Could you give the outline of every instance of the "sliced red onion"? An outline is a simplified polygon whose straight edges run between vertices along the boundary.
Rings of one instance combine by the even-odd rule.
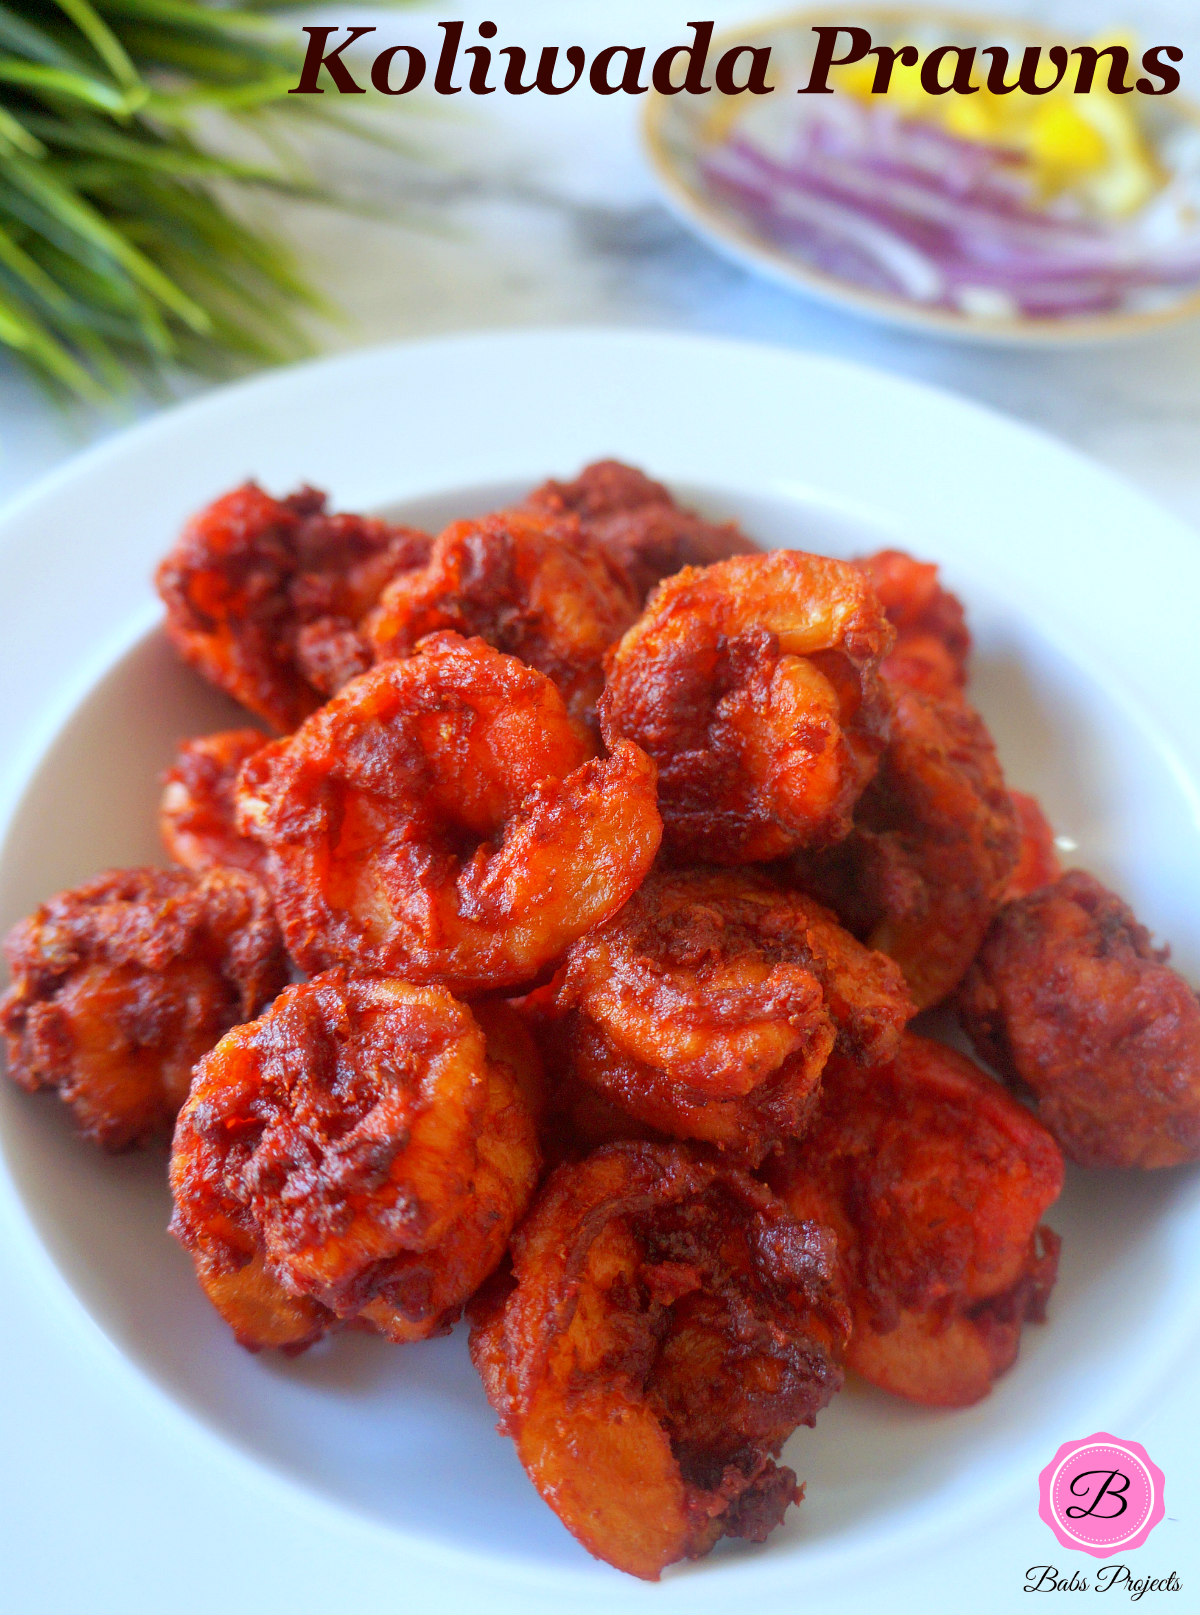
[[[1072,215],[1068,203],[1040,207],[1030,199],[1022,158],[1009,150],[963,140],[917,120],[901,120],[884,109],[862,109],[844,99],[786,132],[786,150],[770,149],[740,129],[705,158],[702,173],[713,189],[760,230],[818,269],[868,288],[985,317],[1023,314],[1049,318],[1107,311],[1125,306],[1134,293],[1152,288],[1188,287],[1200,281],[1200,231],[1182,229],[1176,204],[1174,235],[1162,209],[1147,209],[1132,221],[1109,225]]]

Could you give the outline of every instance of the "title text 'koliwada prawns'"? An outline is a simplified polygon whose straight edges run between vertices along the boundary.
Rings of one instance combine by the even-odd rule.
[[[578,520],[584,532],[624,566],[633,581],[639,602],[643,600],[656,583],[687,566],[703,566],[734,555],[759,553],[760,547],[733,522],[711,523],[694,511],[680,506],[662,484],[653,481],[635,468],[612,460],[592,463],[570,482],[547,481],[532,492],[525,502],[526,508],[552,515],[567,513]]]
[[[186,661],[243,706],[282,733],[291,730],[349,677],[369,667],[371,656],[358,636],[356,625],[394,575],[425,560],[432,540],[424,533],[374,518],[325,512],[325,496],[309,487],[278,501],[250,482],[219,498],[192,518],[158,569],[155,581],[166,608],[166,634]]]
[[[410,654],[421,638],[440,629],[477,637],[546,674],[557,685],[572,715],[595,730],[595,706],[604,683],[603,655],[636,619],[639,607],[625,568],[583,533],[575,519],[511,510],[453,524],[438,536],[426,565],[398,575],[363,622],[362,631],[377,661]]]
[[[112,1152],[143,1144],[168,1130],[187,1093],[193,1064],[233,1025],[254,1016],[287,984],[287,961],[265,888],[240,870],[214,870],[197,877],[184,870],[142,868],[105,872],[75,889],[55,895],[12,929],[4,944],[13,984],[0,1001],[0,1028],[6,1041],[8,1073],[22,1088],[57,1091],[82,1134]]]
[[[888,701],[877,668],[894,635],[866,578],[847,563],[792,551],[723,560],[703,569],[688,568],[657,586],[643,614],[609,656],[607,686],[601,701],[601,727],[609,745],[622,737],[636,741],[659,765],[659,798],[668,850],[676,859],[731,864],[765,860],[804,846],[835,842],[849,830],[854,803],[873,774],[887,737]]]
[[[798,1217],[816,1217],[834,1228],[854,1318],[846,1363],[875,1385],[921,1404],[951,1407],[968,1405],[982,1398],[1017,1356],[1023,1322],[1042,1319],[1057,1268],[1058,1237],[1038,1224],[1061,1190],[1064,1161],[1050,1134],[998,1084],[954,1050],[908,1033],[894,1062],[873,1070],[856,1068],[835,1057],[827,1069],[817,1116],[806,1136],[767,1162],[766,1178]]]
[[[656,870],[615,917],[571,946],[558,994],[558,1008],[566,1013],[559,1034],[561,1054],[571,1074],[602,1091],[633,1117],[669,1135],[704,1140],[752,1163],[803,1127],[834,1043],[850,1059],[877,1065],[894,1055],[905,1023],[915,1012],[898,966],[861,945],[815,902],[746,870]]]
[[[339,964],[393,974],[467,994],[530,983],[579,936],[615,912],[643,881],[662,837],[651,761],[632,743],[619,743],[608,758],[595,759],[549,678],[477,640],[446,633],[431,636],[407,659],[385,662],[353,681],[292,736],[263,748],[245,763],[239,789],[239,827],[267,850],[266,875],[289,949],[303,970],[315,971]]]
[[[261,1019],[234,1029],[201,1063],[177,1126],[171,1164],[175,1211],[171,1228],[191,1254],[206,1293],[245,1347],[300,1350],[340,1323],[356,1323],[400,1343],[444,1332],[504,1254],[510,1232],[532,1194],[540,1165],[534,1119],[539,1079],[536,1050],[515,1016],[497,1004],[481,1011],[483,1022],[443,990],[334,970],[285,991]]]
[[[1073,1160],[1090,1167],[1167,1167],[1200,1160],[1200,1001],[1123,901],[1088,874],[1077,869],[1001,908],[961,990],[957,1007],[979,1054],[1035,1101],[1036,1113]]]
[[[259,843],[238,833],[236,818],[235,786],[243,763],[268,742],[268,737],[259,730],[249,728],[222,732],[185,741],[180,747],[174,763],[164,776],[159,816],[159,829],[165,849],[177,863],[195,872],[224,867],[239,868],[260,876],[266,859]]]
[[[488,1395],[535,1486],[566,1526],[592,1554],[647,1580],[678,1559],[701,1557],[724,1535],[763,1541],[799,1494],[794,1472],[773,1462],[797,1425],[811,1423],[837,1390],[848,1317],[838,1283],[832,1235],[818,1224],[796,1220],[779,1200],[743,1173],[700,1160],[685,1145],[615,1144],[554,1170],[514,1238],[512,1281],[495,1281],[474,1304],[471,1351]]]

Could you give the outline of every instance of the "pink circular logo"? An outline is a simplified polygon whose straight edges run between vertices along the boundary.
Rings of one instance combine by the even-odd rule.
[[[1064,1444],[1040,1476],[1040,1517],[1048,1524],[1062,1546],[1104,1557],[1141,1546],[1164,1515],[1164,1476],[1140,1444],[1099,1432],[1084,1439]]]

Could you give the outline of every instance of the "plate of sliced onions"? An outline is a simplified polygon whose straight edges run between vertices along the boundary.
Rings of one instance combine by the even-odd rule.
[[[1178,93],[1163,93],[1161,77],[1145,81],[1154,93],[1128,93],[1139,76],[1139,49],[1131,39],[1058,40],[1069,65],[1057,74],[1049,37],[1022,19],[966,15],[921,7],[866,7],[850,20],[895,53],[884,95],[875,90],[881,58],[873,52],[857,59],[846,16],[821,8],[739,28],[736,43],[771,49],[766,81],[774,94],[649,97],[643,127],[646,148],[668,204],[721,252],[778,282],[872,318],[971,340],[1048,345],[1128,336],[1200,312],[1200,111]],[[820,28],[840,27],[826,94],[796,94],[810,80]],[[941,61],[933,94],[922,81],[922,64],[948,41],[956,48]],[[1024,61],[1041,45],[1029,82]]]

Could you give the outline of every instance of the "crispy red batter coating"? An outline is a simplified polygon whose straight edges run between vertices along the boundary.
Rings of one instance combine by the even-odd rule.
[[[657,582],[681,570],[685,565],[704,566],[731,556],[757,553],[759,547],[734,522],[714,524],[676,503],[666,488],[632,467],[611,460],[589,464],[572,483],[547,482],[534,491],[526,502],[529,508],[551,514],[569,513],[578,519],[584,531],[625,567],[635,584],[639,600],[643,600]]]
[[[0,1001],[0,1027],[6,1039],[9,1074],[24,1088],[57,1090],[83,1135],[113,1152],[141,1144],[170,1127],[187,1093],[193,1066],[232,1025],[256,1015],[287,982],[286,960],[264,888],[237,870],[212,871],[197,878],[185,871],[147,868],[107,872],[73,890],[57,894],[9,932],[4,948],[14,983]]]
[[[600,1088],[576,1075],[575,1062],[582,1062],[581,1052],[571,1045],[580,1019],[569,1015],[549,1023],[540,1042],[547,1069],[547,1103],[542,1116],[539,1134],[543,1156],[550,1167],[566,1160],[581,1160],[605,1144],[624,1142],[672,1143],[670,1136],[637,1119]],[[605,1046],[606,1059],[612,1046]],[[603,1036],[592,1029],[597,1039]]]
[[[877,776],[859,801],[850,837],[829,851],[797,855],[790,868],[801,886],[831,906],[850,930],[900,964],[918,1008],[924,1009],[943,1000],[960,983],[1000,903],[1017,862],[1020,836],[992,739],[978,714],[962,698],[929,696],[889,680],[894,698],[892,735]]]
[[[384,663],[357,679],[287,739],[274,742],[251,758],[240,777],[239,823],[268,849],[267,877],[293,958],[310,972],[337,964],[379,970],[468,994],[531,982],[579,936],[614,913],[642,881],[654,858],[661,834],[651,762],[632,744],[618,745],[609,759],[593,759],[550,679],[482,643],[446,633],[429,637],[411,658]]]
[[[855,565],[868,577],[896,633],[896,642],[884,665],[890,677],[932,695],[956,694],[965,686],[971,642],[961,601],[939,584],[937,565],[921,562],[902,551],[888,549],[856,561]]]
[[[191,1253],[202,1285],[243,1346],[302,1349],[341,1321],[373,1328],[398,1342],[446,1332],[472,1293],[502,1259],[510,1232],[532,1194],[540,1165],[531,1097],[537,1054],[516,1018],[493,1005],[487,1035],[469,1009],[443,990],[334,970],[287,990],[261,1019],[232,1031],[202,1063],[177,1126],[170,1170],[176,1210],[170,1228]]]
[[[572,946],[558,996],[558,1008],[570,1011],[561,1030],[561,1055],[571,1074],[601,1091],[632,1117],[669,1135],[705,1140],[753,1162],[784,1139],[802,1130],[835,1039],[848,1058],[874,1064],[891,1058],[913,1008],[900,971],[892,961],[863,947],[818,904],[746,870],[707,869],[657,870],[614,918]]]
[[[610,655],[607,687],[601,702],[601,726],[609,744],[622,737],[636,741],[658,764],[660,805],[668,848],[680,859],[735,864],[777,857],[797,847],[834,842],[848,832],[854,803],[874,771],[887,734],[888,700],[876,672],[893,634],[864,576],[845,563],[792,551],[721,561],[703,570],[688,568],[658,586],[641,618]]]
[[[1063,872],[1057,850],[1054,830],[1034,795],[1013,790],[1010,793],[1021,837],[1018,863],[1006,887],[1005,900],[1012,901],[1059,879]]]
[[[567,1160],[580,1160],[604,1144],[625,1141],[670,1143],[672,1139],[632,1117],[605,1094],[574,1075],[566,1042],[573,1016],[556,1008],[565,965],[543,984],[524,995],[504,1001],[535,1040],[541,1054],[544,1078],[539,1107],[539,1140],[547,1169]]]
[[[846,1362],[874,1384],[912,1400],[934,1406],[967,1406],[989,1393],[993,1380],[1015,1362],[1023,1320],[1041,1320],[1056,1271],[1058,1238],[1038,1223],[1063,1186],[1063,1157],[1047,1131],[962,1054],[907,1033],[898,1056],[889,1066],[865,1071],[835,1059],[827,1072],[818,1117],[804,1138],[768,1164],[767,1177],[798,1217],[816,1217],[834,1227],[855,1321]]]
[[[581,1012],[569,1012],[547,1034],[547,1057],[552,1076],[569,1084],[566,1094],[555,1099],[564,1115],[558,1126],[595,1144],[617,1138],[683,1138],[715,1146],[729,1159],[744,1166],[755,1166],[767,1152],[806,1127],[817,1098],[821,1073],[835,1037],[827,1017],[810,1008],[808,1015],[816,1023],[799,1033],[797,1051],[744,1093],[711,1093],[703,1085],[679,1082],[660,1066],[636,1058],[609,1037],[602,1027]],[[581,1090],[587,1088],[611,1105],[606,1110],[584,1104]]]
[[[1200,1159],[1200,1003],[1190,986],[1170,967],[1126,904],[1084,871],[1074,871],[1001,909],[958,998],[963,1021],[982,1057],[1035,1097],[1038,1115],[1072,1159],[1085,1166],[1164,1167]]]
[[[636,619],[638,608],[627,573],[603,548],[584,535],[575,519],[513,510],[451,525],[436,540],[427,565],[394,578],[362,627],[377,660],[410,654],[422,636],[445,629],[477,637],[546,674],[557,685],[572,715],[595,726],[595,705],[604,683],[604,654]]]
[[[938,584],[938,567],[890,549],[854,563],[871,581],[898,637],[881,669],[893,702],[892,737],[878,773],[857,806],[853,834],[829,852],[801,853],[794,862],[800,883],[832,905],[850,929],[900,962],[920,1009],[942,1001],[960,981],[1005,893],[1020,855],[1027,855],[1018,824],[1021,800],[1007,792],[993,742],[981,718],[961,695],[971,643],[960,601]]]
[[[370,655],[357,634],[357,624],[393,575],[424,562],[432,541],[427,534],[372,518],[325,512],[325,496],[309,487],[278,501],[250,482],[213,502],[192,519],[157,571],[156,584],[167,609],[166,632],[183,657],[216,685],[281,732],[290,731],[348,678],[370,666]]]
[[[264,863],[263,851],[258,842],[239,834],[236,824],[235,787],[242,764],[265,744],[269,738],[257,729],[239,729],[197,738],[182,743],[175,762],[164,776],[159,822],[161,836],[167,852],[178,864],[197,872],[220,867],[237,867],[261,876]]]
[[[706,1554],[723,1534],[763,1540],[798,1494],[794,1474],[773,1462],[796,1425],[811,1423],[841,1385],[840,1360],[847,1320],[836,1278],[833,1244],[826,1228],[793,1219],[775,1197],[741,1172],[700,1161],[680,1146],[617,1143],[554,1171],[513,1240],[513,1287],[498,1287],[478,1305],[470,1348],[491,1402],[536,1488],[588,1551],[635,1575],[654,1580],[669,1563]]]

